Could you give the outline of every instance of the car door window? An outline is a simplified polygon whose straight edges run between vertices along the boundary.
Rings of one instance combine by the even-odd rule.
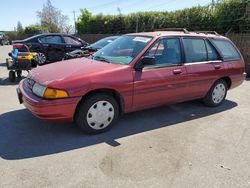
[[[204,43],[206,43],[207,51],[208,61],[211,61],[220,60],[220,57],[218,53],[212,45],[207,41]]]
[[[73,45],[81,45],[81,42],[78,41],[70,37],[66,36],[64,37],[63,37],[66,44]]]
[[[158,66],[166,66],[179,65],[181,62],[180,43],[179,39],[177,38],[165,38],[167,39],[162,39],[154,44],[150,49],[145,55],[146,56],[156,57],[155,58],[155,65]]]
[[[47,36],[43,37],[38,40],[41,40],[39,41],[43,43],[58,44],[63,43],[62,38],[59,36]]]
[[[206,42],[202,39],[184,38],[183,41],[184,48],[185,54],[185,59],[186,63],[190,63],[197,62],[207,61],[207,52],[205,43]]]

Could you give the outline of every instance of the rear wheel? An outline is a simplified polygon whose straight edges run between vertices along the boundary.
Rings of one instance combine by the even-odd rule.
[[[75,120],[77,125],[85,132],[95,134],[101,133],[106,131],[110,129],[119,115],[119,108],[117,103],[115,99],[111,96],[107,94],[96,94],[86,98],[88,99],[81,103],[76,113],[76,116]]]
[[[42,52],[38,52],[36,57],[36,61],[38,65],[42,65],[46,63],[47,62],[47,58],[46,54]]]
[[[221,105],[224,101],[227,94],[228,87],[226,82],[225,81],[221,79],[221,80],[216,81],[210,90],[207,94],[203,101],[207,106],[214,107]]]
[[[9,71],[9,80],[12,82],[14,82],[16,77],[15,74],[15,72],[13,71]]]

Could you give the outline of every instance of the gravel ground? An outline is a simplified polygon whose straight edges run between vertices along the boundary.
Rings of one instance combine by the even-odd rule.
[[[17,82],[11,83],[7,80],[8,73],[3,62],[12,46],[0,47],[0,170],[0,187],[122,187],[226,187],[250,187],[250,112],[249,108],[250,92],[250,81],[246,81],[239,87],[229,92],[226,102],[218,108],[209,108],[196,101],[161,107],[123,115],[114,128],[109,132],[99,135],[86,135],[82,133],[72,124],[57,124],[39,120],[26,110],[23,105],[18,104],[16,93]]]

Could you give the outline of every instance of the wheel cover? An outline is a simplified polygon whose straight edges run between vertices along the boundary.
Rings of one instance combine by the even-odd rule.
[[[217,104],[221,102],[224,98],[226,93],[226,89],[224,84],[220,83],[218,84],[214,87],[214,89],[212,95],[213,102]]]
[[[90,127],[96,130],[104,129],[105,128],[111,123],[113,119],[115,114],[113,105],[110,102],[106,101],[102,100],[104,101],[99,101],[93,104],[89,109],[87,113],[87,122]]]
[[[45,63],[46,62],[46,58],[45,54],[41,53],[38,53],[36,59],[38,64],[40,65]]]

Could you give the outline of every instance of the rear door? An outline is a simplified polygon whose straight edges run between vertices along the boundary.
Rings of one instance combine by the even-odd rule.
[[[182,65],[181,47],[179,38],[165,38],[157,41],[153,46],[144,56],[150,56],[155,57],[156,62],[155,65],[145,66],[142,71],[134,71],[134,92],[133,105],[135,109],[140,109],[155,106],[161,105],[167,103],[173,103],[184,100],[187,84],[187,74],[185,66]]]
[[[39,42],[40,42],[42,47],[42,51],[45,52],[48,57],[49,61],[55,62],[53,61],[58,61],[62,60],[65,54],[64,42],[61,36],[62,35],[47,35],[45,36],[41,36],[43,37],[39,38]]]
[[[185,56],[185,64],[188,75],[188,95],[189,99],[193,99],[200,98],[204,97],[211,87],[216,80],[223,74],[224,70],[224,65],[221,60],[220,56],[216,50],[207,39],[203,38],[187,38],[182,38],[184,48]]]

